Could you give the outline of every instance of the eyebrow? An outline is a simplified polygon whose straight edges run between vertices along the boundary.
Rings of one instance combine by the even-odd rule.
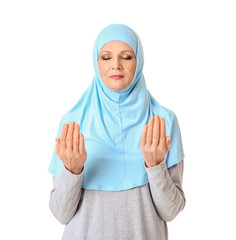
[[[133,52],[129,50],[123,50],[125,51],[121,51],[121,53],[128,52],[132,53],[133,55]],[[106,50],[105,50],[100,53],[107,52],[112,53],[110,51]]]

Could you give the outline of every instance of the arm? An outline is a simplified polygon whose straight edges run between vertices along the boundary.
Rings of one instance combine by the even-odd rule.
[[[164,161],[157,165],[149,168],[145,166],[148,174],[150,190],[155,207],[159,215],[163,220],[167,222],[172,220],[183,210],[186,201],[182,187],[183,167],[183,160],[178,163],[168,169],[167,170],[166,162]]]
[[[57,178],[53,176],[53,187],[50,194],[50,198],[49,205],[50,209],[55,217],[57,218],[60,223],[65,225],[66,224],[71,220],[75,213],[76,213],[81,196],[82,188],[82,179],[83,171],[79,174],[74,174],[67,170],[64,165],[63,165],[60,179]]]

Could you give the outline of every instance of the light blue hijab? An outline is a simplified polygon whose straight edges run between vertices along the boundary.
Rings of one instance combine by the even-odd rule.
[[[127,26],[122,24],[111,24],[101,31],[95,41],[93,51],[93,61],[95,73],[93,80],[90,85],[73,108],[68,111],[62,116],[56,138],[60,138],[63,125],[72,121],[80,125],[80,130],[84,136],[87,155],[87,159],[84,166],[82,187],[86,189],[90,189],[112,191],[116,191],[129,189],[146,184],[149,182],[144,162],[144,158],[139,148],[140,144],[141,135],[144,125],[148,124],[149,118],[158,115],[166,120],[166,136],[171,135],[171,147],[165,159],[168,168],[174,165],[183,159],[184,155],[180,130],[176,115],[170,110],[160,105],[149,92],[146,87],[144,76],[142,71],[144,62],[143,50],[142,45],[138,36],[134,31]],[[106,43],[114,40],[126,42],[134,51],[136,58],[136,67],[132,82],[129,86],[120,91],[115,91],[108,88],[104,83],[100,75],[97,62],[101,48]],[[59,178],[63,164],[56,154],[56,142],[49,170],[53,175]]]

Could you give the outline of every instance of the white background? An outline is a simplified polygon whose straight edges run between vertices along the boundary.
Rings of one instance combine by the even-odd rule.
[[[236,239],[235,226],[236,202],[235,192],[236,188],[235,173],[235,138],[236,128],[235,99],[236,65],[236,9],[233,1],[202,0],[194,1],[121,1],[54,1],[50,0],[30,1],[23,0],[19,1],[3,0],[0,4],[0,78],[1,82],[0,95],[0,144],[1,150],[0,197],[0,239],[60,239],[64,228],[49,211],[49,196],[52,185],[52,176],[47,170],[51,159],[60,118],[69,109],[74,105],[92,81],[93,74],[92,51],[94,41],[97,35],[103,28],[112,23],[123,23],[134,29],[140,37],[143,45],[145,61],[143,71],[148,89],[160,104],[174,111],[180,124],[185,155],[184,183],[183,185],[186,197],[186,207],[173,221],[168,223],[170,240],[229,239]]]

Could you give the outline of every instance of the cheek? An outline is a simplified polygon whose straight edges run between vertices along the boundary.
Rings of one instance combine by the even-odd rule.
[[[132,75],[132,77],[135,71],[136,65],[136,61],[135,63],[131,63],[129,67],[130,76],[131,75]]]
[[[109,68],[108,64],[102,63],[98,63],[98,65],[99,71],[101,75],[106,75],[107,72]]]

